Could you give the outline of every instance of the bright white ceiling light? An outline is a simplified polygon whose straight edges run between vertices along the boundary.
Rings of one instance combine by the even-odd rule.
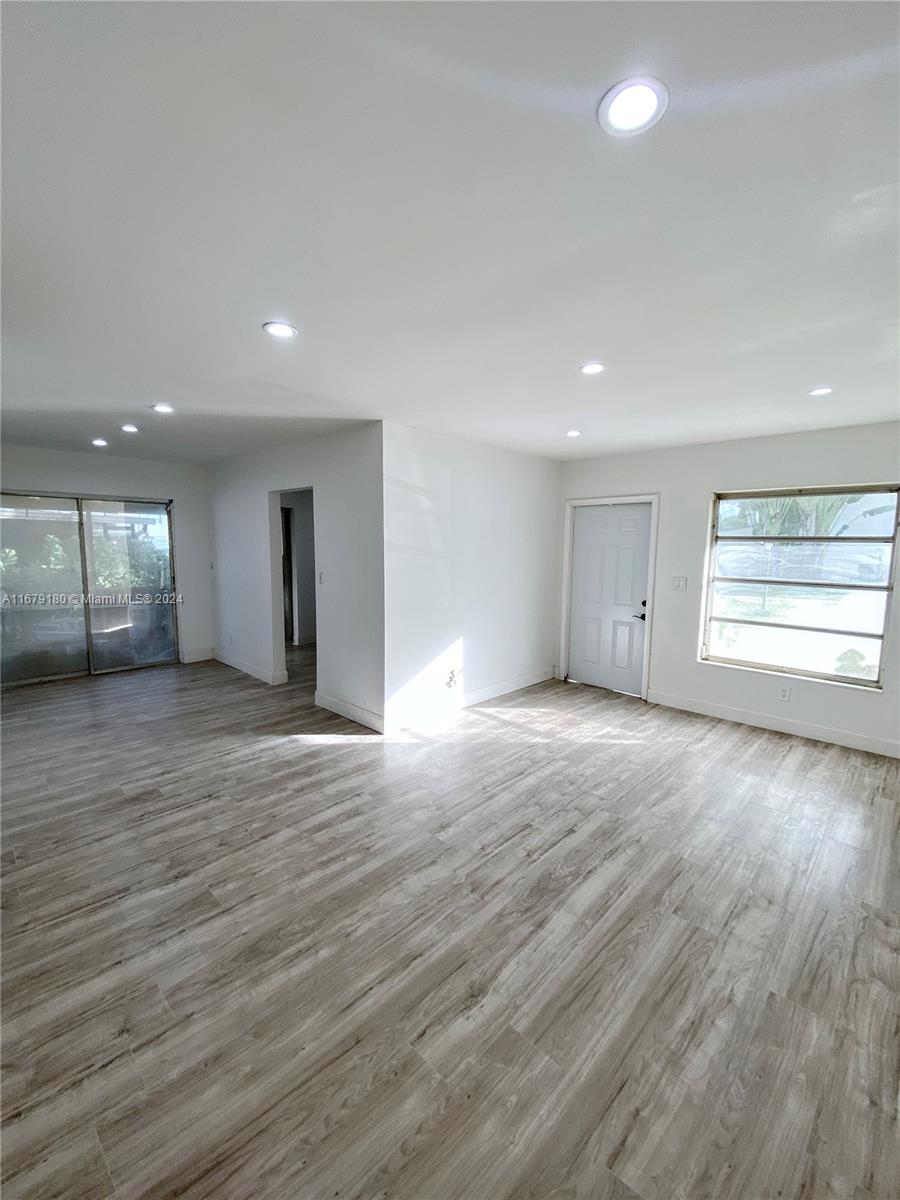
[[[126,423],[121,426],[122,431],[129,434],[134,434],[139,432],[139,428],[134,424],[130,423]]]
[[[91,444],[94,446],[100,448],[105,447],[109,444],[106,439],[98,437],[93,439]]]
[[[822,386],[812,389],[808,394],[812,397],[817,397],[832,394],[833,388],[829,386]]]
[[[592,376],[600,374],[605,370],[605,366],[601,363],[594,361],[590,361],[581,366],[580,370],[583,375],[588,376]]]
[[[608,90],[601,100],[597,112],[597,120],[606,131],[616,136],[630,136],[644,131],[659,121],[666,111],[669,100],[668,88],[661,80],[648,76],[639,76],[621,81]]]
[[[582,436],[582,432],[579,430],[572,429],[567,432],[566,436],[570,438],[576,438]]]
[[[281,339],[289,339],[297,336],[298,330],[293,326],[287,323],[278,321],[270,321],[263,323],[262,328],[273,337]]]
[[[164,403],[159,403],[152,406],[153,411],[160,414],[172,414],[174,410],[171,405]]]

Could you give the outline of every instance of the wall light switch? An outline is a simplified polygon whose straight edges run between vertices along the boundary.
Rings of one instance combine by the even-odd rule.
[[[778,699],[783,702],[789,702],[791,699],[791,688],[787,686],[780,686],[778,692]]]
[[[672,578],[672,590],[683,591],[687,592],[687,577],[677,576]]]
[[[320,585],[324,584],[325,580],[325,575],[324,571],[318,571],[318,581]]]

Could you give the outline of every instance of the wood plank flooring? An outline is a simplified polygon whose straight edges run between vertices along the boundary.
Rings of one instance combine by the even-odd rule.
[[[444,735],[383,738],[313,706],[314,652],[299,652],[288,684],[275,689],[214,663],[23,687],[5,696],[3,816],[3,1197],[235,1200],[894,1200],[900,1196],[900,807],[897,761],[661,708],[590,688],[550,682],[465,711]]]

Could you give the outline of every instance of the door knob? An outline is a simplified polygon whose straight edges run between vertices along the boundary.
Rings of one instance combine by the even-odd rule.
[[[641,621],[646,621],[646,616],[645,612],[640,614],[633,614],[633,618],[643,620]]]

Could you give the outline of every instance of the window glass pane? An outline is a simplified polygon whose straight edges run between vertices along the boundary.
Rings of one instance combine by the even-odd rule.
[[[729,659],[756,665],[790,668],[794,670],[841,676],[851,679],[874,681],[877,677],[882,643],[880,639],[830,633],[820,633],[711,621],[710,626],[709,653],[713,657]]]
[[[717,582],[714,586],[712,615],[840,630],[881,634],[883,630],[887,593],[879,591],[865,591],[834,588],[809,588],[768,584],[748,584]]]
[[[0,552],[0,612],[2,616],[2,676],[5,683],[88,671],[84,615],[81,598],[83,588],[77,504],[75,500],[3,495],[0,522],[3,543]]]
[[[95,670],[173,661],[177,658],[173,604],[168,602],[172,592],[168,513],[165,504],[131,501],[87,501],[83,503],[88,580],[91,597],[91,643]]]
[[[718,534],[732,536],[764,536],[891,537],[895,532],[897,493],[850,493],[842,495],[788,495],[764,497],[721,499],[718,510]]]
[[[891,557],[891,545],[886,543],[824,542],[818,543],[764,542],[735,542],[721,541],[717,543],[715,574],[720,576],[821,582],[870,584],[882,586],[887,584]]]

